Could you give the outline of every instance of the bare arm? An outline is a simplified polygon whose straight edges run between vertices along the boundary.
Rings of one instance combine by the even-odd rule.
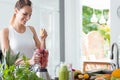
[[[5,53],[5,50],[6,52],[9,48],[9,41],[8,36],[9,32],[8,28],[3,28],[5,29],[2,29],[0,33],[1,37],[0,39],[1,43],[1,46],[2,52]],[[2,54],[4,55],[6,54],[4,54]]]
[[[46,37],[48,36],[46,30],[45,29],[41,29],[40,32],[41,44],[41,49],[43,46],[43,49],[46,48]]]
[[[32,31],[34,36],[33,37],[37,48],[40,48],[45,49],[46,47],[46,40],[45,42],[46,36],[44,37],[45,36],[41,37],[41,41],[39,40],[35,30],[33,27],[30,27],[31,31]],[[46,34],[48,33],[44,31],[43,35],[44,34]]]

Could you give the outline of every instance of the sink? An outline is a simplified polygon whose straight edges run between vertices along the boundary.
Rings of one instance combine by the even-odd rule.
[[[110,70],[92,70],[94,71],[90,71],[86,72],[90,75],[90,79],[88,80],[95,80],[96,76],[100,74],[100,75],[107,74],[111,74],[113,72]]]
[[[92,76],[96,75],[97,74],[111,74],[113,72],[110,70],[94,70],[92,71],[88,71],[87,73]]]

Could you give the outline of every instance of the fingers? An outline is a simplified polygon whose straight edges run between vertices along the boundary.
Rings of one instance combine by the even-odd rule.
[[[39,63],[41,68],[43,68],[47,67],[48,61],[48,54],[49,56],[48,50],[35,49],[37,50],[34,52],[34,63]]]
[[[33,61],[30,61],[34,64],[38,64],[40,61],[40,55],[35,51],[31,60]]]
[[[34,58],[34,62],[37,64],[39,64],[40,60],[40,55],[39,54],[35,54]]]
[[[41,37],[44,36],[44,29],[42,29],[44,28],[40,29],[40,35]]]
[[[43,37],[45,39],[48,35],[46,30],[42,28],[40,31],[40,35],[42,39]]]
[[[20,58],[15,61],[15,65],[20,65],[23,61],[24,60]]]

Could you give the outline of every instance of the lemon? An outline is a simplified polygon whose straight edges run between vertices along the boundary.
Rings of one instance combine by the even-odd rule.
[[[78,79],[83,79],[85,77],[81,74],[79,74],[78,77]]]

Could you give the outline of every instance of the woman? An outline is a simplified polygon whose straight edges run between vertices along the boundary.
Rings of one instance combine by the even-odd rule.
[[[41,41],[39,41],[39,38],[38,38],[35,30],[34,27],[30,26],[26,26],[27,21],[31,18],[32,12],[32,4],[30,0],[18,0],[15,5],[14,12],[14,13],[10,21],[10,23],[9,27],[4,28],[1,32],[1,45],[2,51],[4,54],[5,56],[5,53],[10,47],[11,53],[15,54],[19,51],[21,56],[24,55],[28,58],[30,58],[28,62],[29,62],[30,65],[34,65],[34,64],[38,63],[39,59],[39,56],[37,56],[34,54],[33,54],[35,49],[38,48],[42,48],[42,49],[46,48],[45,40],[47,36],[47,33],[45,29],[42,29],[42,32]],[[18,64],[19,64],[23,63],[22,59],[19,59],[15,62]]]

